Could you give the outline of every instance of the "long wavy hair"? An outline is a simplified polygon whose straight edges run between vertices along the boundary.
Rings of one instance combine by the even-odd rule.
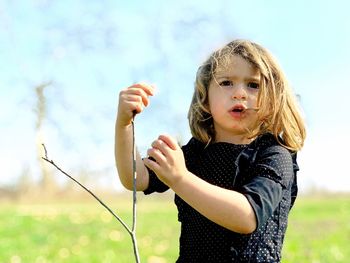
[[[273,56],[264,48],[257,44],[247,40],[234,40],[213,53],[199,68],[197,72],[194,92],[188,115],[189,122],[192,136],[206,144],[209,144],[215,140],[215,132],[212,117],[209,110],[208,90],[211,82],[215,80],[215,76],[217,69],[229,65],[233,55],[238,55],[250,63],[260,71],[260,85],[257,106],[258,122],[254,128],[249,131],[249,138],[253,138],[265,133],[272,133],[281,145],[292,151],[297,151],[302,148],[306,135],[305,124],[295,96],[282,70]]]

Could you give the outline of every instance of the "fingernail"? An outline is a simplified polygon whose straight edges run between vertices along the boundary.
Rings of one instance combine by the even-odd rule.
[[[154,95],[157,89],[156,85],[155,84],[151,84],[152,90],[151,91],[152,95]]]

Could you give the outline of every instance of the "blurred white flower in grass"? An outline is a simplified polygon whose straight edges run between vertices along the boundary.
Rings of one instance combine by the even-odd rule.
[[[83,221],[85,221],[83,216],[79,213],[75,212],[73,212],[69,214],[69,221],[74,224],[81,224],[85,222]]]
[[[22,261],[21,257],[17,255],[13,255],[10,260],[10,263],[21,263]]]
[[[140,246],[145,248],[146,247],[151,247],[153,242],[153,240],[151,236],[145,236],[143,237],[139,240]]]
[[[110,240],[115,241],[120,241],[122,240],[124,236],[120,231],[114,230],[110,232],[109,235]]]
[[[334,257],[334,258],[337,262],[340,261],[338,262],[343,262],[344,258],[344,254],[343,253],[338,246],[334,245],[330,248],[331,253]]]
[[[169,242],[166,240],[162,240],[161,242],[157,243],[154,249],[154,252],[157,254],[164,254],[169,248]]]
[[[47,260],[44,256],[38,256],[35,261],[35,263],[47,263],[51,261]]]
[[[82,235],[79,237],[79,241],[78,241],[80,245],[85,246],[89,244],[90,242],[90,238],[86,235]]]
[[[117,257],[116,253],[112,250],[108,250],[106,251],[105,251],[103,259],[103,262],[109,263],[110,262],[115,262],[115,258]]]
[[[36,205],[32,205],[28,206],[24,206],[20,207],[19,214],[19,215],[24,216],[29,216],[33,217],[37,220],[55,220],[59,213],[59,210],[54,208],[46,207],[48,206]]]
[[[113,217],[109,212],[105,211],[101,212],[100,216],[101,220],[103,223],[107,223],[111,222]]]
[[[165,258],[156,256],[151,256],[147,259],[147,263],[166,263],[168,262]]]
[[[71,249],[72,253],[72,254],[77,255],[81,254],[81,245],[77,243],[78,244],[74,244]]]
[[[65,248],[61,248],[59,251],[59,257],[63,259],[67,259],[70,255],[71,254],[69,250],[70,249]]]

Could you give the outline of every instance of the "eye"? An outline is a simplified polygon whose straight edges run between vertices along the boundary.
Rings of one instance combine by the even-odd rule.
[[[233,86],[233,82],[229,80],[225,80],[220,82],[219,81],[219,85],[223,87]]]
[[[255,82],[249,82],[247,86],[250,88],[255,89],[259,89],[259,84]]]

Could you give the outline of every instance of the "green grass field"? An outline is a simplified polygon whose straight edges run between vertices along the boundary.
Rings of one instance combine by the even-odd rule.
[[[49,262],[94,262],[98,263],[105,262],[134,262],[131,239],[129,235],[115,219],[101,206],[92,199],[89,203],[22,204],[1,204],[0,213],[0,262],[34,262],[38,263]],[[322,262],[349,262],[350,256],[350,197],[337,197],[309,198],[304,197],[298,199],[290,217],[290,221],[283,252],[283,262],[311,263]],[[171,200],[139,195],[137,225],[137,233],[141,262],[151,262],[156,263],[175,262],[178,252],[178,244],[179,226],[175,207]],[[107,202],[126,223],[131,224],[131,201],[122,199]]]

